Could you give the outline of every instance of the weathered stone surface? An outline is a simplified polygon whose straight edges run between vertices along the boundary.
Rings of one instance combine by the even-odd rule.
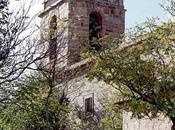
[[[102,16],[102,27],[101,34],[102,36],[107,35],[109,35],[116,38],[117,37],[122,33],[124,32],[125,11],[123,4],[123,0],[54,0],[47,0],[45,3],[45,7],[44,11],[39,15],[42,19],[42,24],[44,29],[48,29],[49,31],[49,26],[50,20],[53,15],[56,15],[58,19],[58,35],[63,28],[63,23],[64,25],[64,37],[65,41],[61,40],[58,40],[62,46],[64,44],[65,48],[64,55],[67,54],[66,58],[65,59],[66,64],[70,65],[80,60],[79,54],[80,52],[79,48],[80,48],[81,41],[77,37],[77,35],[83,37],[85,37],[84,41],[86,41],[88,45],[89,35],[89,22],[90,14],[95,12]],[[47,31],[40,31],[46,33],[45,36],[47,35]]]
[[[96,80],[90,81],[86,78],[84,76],[80,76],[82,77],[75,78],[67,82],[67,87],[69,88],[68,95],[68,96],[71,100],[73,104],[76,104],[83,108],[84,108],[84,102],[85,98],[92,97],[93,95],[94,99],[94,112],[97,112],[101,110],[103,105],[108,98],[110,98],[110,95],[116,91],[113,90],[115,89],[110,86],[108,86],[103,82],[102,81],[100,82]]]
[[[150,120],[147,116],[147,119],[146,117],[143,119],[138,119],[140,120],[133,118],[132,119],[132,114],[133,113],[129,112],[124,111],[123,114],[123,130],[171,130],[172,123],[171,122],[168,118],[166,118],[163,116],[161,116],[155,119]]]

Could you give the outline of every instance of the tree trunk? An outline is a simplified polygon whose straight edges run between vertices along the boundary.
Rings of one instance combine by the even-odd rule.
[[[174,122],[171,128],[171,130],[175,130],[175,125]]]
[[[171,120],[173,125],[172,124],[171,130],[175,130],[175,117],[170,117]]]

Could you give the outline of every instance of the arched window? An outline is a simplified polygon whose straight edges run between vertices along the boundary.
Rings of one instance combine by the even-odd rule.
[[[53,31],[53,32],[56,31],[57,27],[57,18],[55,14],[54,16],[52,16],[50,23],[50,32]],[[53,34],[52,32],[51,36]]]
[[[100,45],[97,41],[95,42],[94,43],[94,39],[98,40],[101,36],[102,26],[102,18],[100,14],[96,12],[92,12],[89,17],[89,39],[91,48],[95,50],[99,50],[101,46]]]
[[[52,16],[49,27],[49,38],[50,36],[49,45],[49,58],[50,60],[55,59],[57,55],[56,50],[57,52],[57,38],[56,34],[57,26],[57,18],[55,14],[54,16]]]

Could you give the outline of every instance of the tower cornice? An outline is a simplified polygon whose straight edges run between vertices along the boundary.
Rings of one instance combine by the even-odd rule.
[[[46,13],[47,15],[47,11],[48,12],[51,10],[64,2],[68,1],[66,0],[58,0],[54,2],[48,3],[47,2],[51,0],[48,0],[44,2],[44,9],[38,16],[42,18]],[[52,0],[52,1],[53,1],[54,0]]]

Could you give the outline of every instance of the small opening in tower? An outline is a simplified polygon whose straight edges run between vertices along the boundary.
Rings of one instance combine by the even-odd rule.
[[[98,40],[101,36],[102,26],[102,19],[101,15],[97,12],[92,12],[89,17],[89,38],[91,50],[92,49],[97,51],[100,50],[101,47],[98,41]]]
[[[85,100],[85,112],[89,113],[93,113],[94,111],[94,109],[93,98],[91,97],[87,98]]]
[[[54,17],[53,15],[50,22],[49,31],[50,35],[49,33],[50,37],[49,35],[50,38],[49,43],[49,60],[55,59],[57,55],[56,50],[57,52],[57,38],[56,34],[57,28],[57,18],[55,14]]]
[[[56,31],[57,29],[57,19],[56,15],[55,15],[51,17],[51,19],[49,27],[50,31],[49,29],[50,33],[51,38],[52,37]]]

